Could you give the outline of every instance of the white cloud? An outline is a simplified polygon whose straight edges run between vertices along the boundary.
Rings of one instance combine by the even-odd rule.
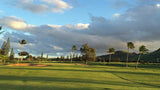
[[[79,23],[75,25],[75,28],[79,29],[79,30],[83,29],[87,29],[89,26],[89,24],[88,24]]]
[[[68,30],[66,31],[71,30],[81,30],[88,29],[89,25],[90,24],[86,24],[80,23],[72,25],[68,24],[63,26],[61,25],[51,25],[53,24],[41,25],[37,26],[35,25],[27,24],[27,22],[23,20],[22,19],[15,16],[7,16],[0,18],[0,24],[12,29],[16,30],[27,31],[29,32],[35,30],[35,29],[39,29],[43,28],[45,31],[47,27],[48,29],[52,30],[54,29],[57,30]]]
[[[41,0],[37,1],[41,4],[34,3],[36,2],[34,1],[38,2],[35,0],[14,0],[14,4],[13,5],[19,8],[23,8],[22,9],[30,11],[34,13],[38,13],[49,12],[55,12],[55,13],[59,12],[63,12],[65,10],[72,9],[73,7],[67,3],[61,0]]]
[[[58,53],[60,52],[56,53],[57,56],[61,56],[65,54],[61,53]]]
[[[47,25],[53,28],[59,29],[63,26],[61,25],[53,25],[49,24]]]
[[[114,19],[115,18],[117,18],[121,15],[118,13],[117,13],[113,14]]]
[[[58,46],[53,46],[53,49],[56,50],[62,50],[64,49]]]
[[[54,12],[64,12],[62,11],[66,9],[70,9],[74,8],[65,2],[61,0],[40,0],[52,6],[53,7],[52,10]]]
[[[27,24],[26,26],[26,23],[17,21],[11,21],[7,24],[10,24],[8,25],[14,29],[22,30],[22,29],[26,28]]]
[[[70,29],[77,30],[83,30],[88,28],[89,26],[89,24],[77,23],[79,24],[72,25],[68,24],[64,26],[68,28]]]
[[[160,4],[156,4],[157,7],[160,8]]]
[[[33,43],[27,43],[26,45],[30,47],[34,47],[36,45]]]
[[[20,30],[24,30],[27,26],[26,22],[21,19],[14,16],[8,16],[0,18],[0,24],[8,27],[13,29]]]

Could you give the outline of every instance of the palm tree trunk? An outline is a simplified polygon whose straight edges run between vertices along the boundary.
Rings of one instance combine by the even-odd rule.
[[[111,53],[109,56],[109,65],[111,61]]]
[[[23,46],[21,43],[20,55],[21,55]],[[23,61],[23,56],[21,56],[21,61]]]
[[[136,68],[138,68],[138,63],[140,59],[141,55],[140,53],[136,64]]]
[[[129,53],[129,47],[128,49],[127,58],[126,63],[126,67],[128,67],[128,63]]]
[[[71,52],[71,64],[72,62],[72,61],[74,57],[73,56],[73,52]]]
[[[88,63],[87,59],[85,62],[86,66]]]

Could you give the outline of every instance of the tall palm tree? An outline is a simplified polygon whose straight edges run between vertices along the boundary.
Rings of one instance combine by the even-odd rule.
[[[138,63],[141,57],[141,55],[148,52],[148,48],[147,50],[146,46],[143,45],[139,47],[139,56],[136,64],[136,68],[138,68]]]
[[[24,40],[19,41],[19,42],[21,46],[20,51],[20,56],[22,51],[23,45],[27,44],[26,40],[22,39]],[[23,56],[21,56],[21,62],[23,60]]]
[[[133,50],[135,47],[133,42],[127,42],[127,46],[128,50],[126,63],[126,67],[128,67],[128,63],[129,51],[131,48]]]
[[[115,49],[111,47],[111,49],[110,47],[108,53],[109,51],[109,64],[111,61],[111,55],[115,53]]]
[[[74,57],[74,51],[78,49],[77,48],[76,45],[73,45],[72,48],[71,58],[71,62],[72,64],[72,60]]]

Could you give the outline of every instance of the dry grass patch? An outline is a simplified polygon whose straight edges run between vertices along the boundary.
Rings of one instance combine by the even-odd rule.
[[[41,67],[45,67],[50,66],[52,65],[39,64],[33,64],[23,63],[20,63],[16,64],[11,64],[7,66],[30,66]]]

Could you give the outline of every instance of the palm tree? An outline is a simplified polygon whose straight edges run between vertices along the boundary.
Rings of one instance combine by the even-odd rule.
[[[20,56],[22,51],[23,45],[27,44],[26,40],[22,39],[24,40],[19,41],[19,42],[21,46],[20,51]],[[23,60],[23,56],[21,56],[21,62]]]
[[[110,47],[108,53],[109,51],[109,62],[108,63],[112,62],[111,61],[111,55],[115,53],[115,49],[111,47],[111,49]]]
[[[72,64],[72,60],[74,57],[74,51],[78,49],[77,48],[76,45],[73,45],[72,48],[71,58],[71,62]]]
[[[127,46],[128,50],[126,63],[126,67],[128,67],[128,63],[129,51],[130,49],[134,49],[135,47],[133,43],[134,42],[127,42]]]
[[[139,56],[136,64],[136,68],[138,68],[138,63],[141,57],[141,55],[148,52],[148,48],[147,50],[146,46],[143,45],[139,47]]]

